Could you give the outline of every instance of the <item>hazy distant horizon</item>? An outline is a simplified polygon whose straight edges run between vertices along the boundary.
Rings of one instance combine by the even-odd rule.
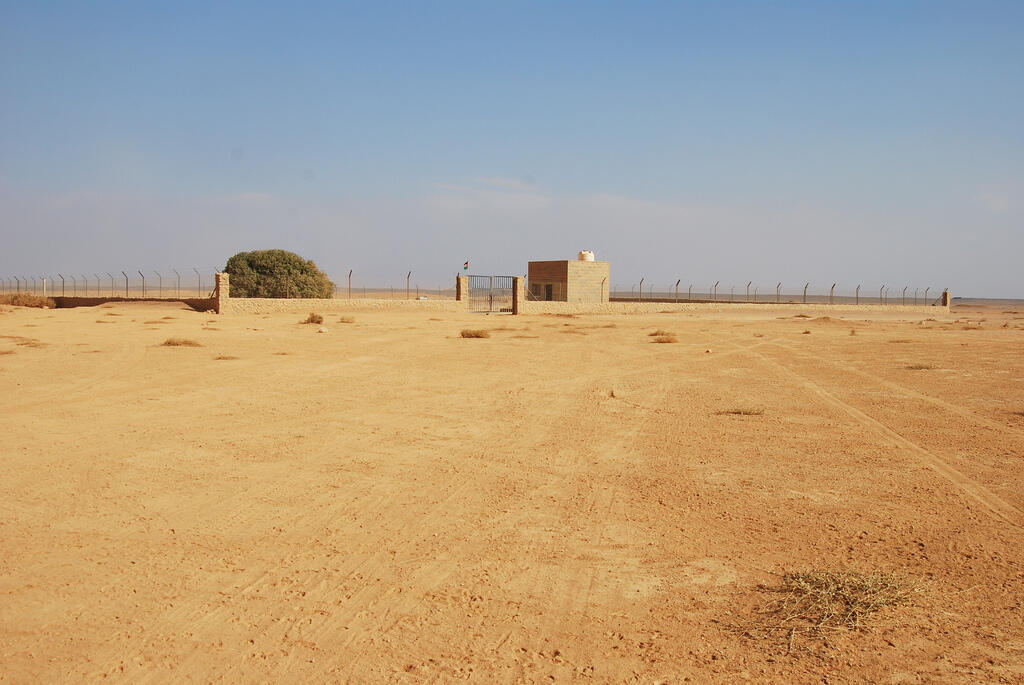
[[[583,248],[610,262],[614,282],[759,283],[797,282],[947,287],[957,296],[1024,298],[1024,58],[1024,6],[1019,3],[790,3],[780,7],[725,3],[628,6],[566,3],[403,5],[122,6],[112,3],[0,4],[0,231],[0,278],[57,272],[216,267],[238,251],[281,247],[312,259],[335,279],[353,269],[365,283],[398,285],[411,269],[423,284],[447,284],[467,259],[478,273],[524,273],[530,259],[571,259]]]

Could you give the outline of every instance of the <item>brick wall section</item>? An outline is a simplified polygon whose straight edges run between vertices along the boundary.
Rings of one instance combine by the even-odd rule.
[[[545,285],[552,285],[552,296],[554,300],[565,301],[567,292],[568,268],[569,261],[564,260],[557,260],[553,261],[532,261],[528,263],[528,279],[531,292],[534,298],[543,300],[545,296]]]
[[[609,262],[591,261],[569,261],[567,265],[568,279],[567,301],[571,303],[599,303],[608,301],[608,287],[610,271]]]

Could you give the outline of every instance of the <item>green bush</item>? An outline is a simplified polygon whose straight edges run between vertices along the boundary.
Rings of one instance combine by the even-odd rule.
[[[291,252],[274,249],[238,253],[228,260],[224,270],[230,277],[230,297],[291,298],[329,298],[333,296],[334,285],[312,260],[307,260]]]

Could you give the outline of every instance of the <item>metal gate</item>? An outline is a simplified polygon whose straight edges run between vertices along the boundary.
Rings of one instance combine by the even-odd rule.
[[[513,313],[513,276],[494,276],[468,275],[468,302],[470,311],[493,313]]]

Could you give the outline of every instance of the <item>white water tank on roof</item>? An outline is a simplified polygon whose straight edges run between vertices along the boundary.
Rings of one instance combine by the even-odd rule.
[[[594,261],[594,253],[589,250],[583,250],[578,253],[578,261]]]

